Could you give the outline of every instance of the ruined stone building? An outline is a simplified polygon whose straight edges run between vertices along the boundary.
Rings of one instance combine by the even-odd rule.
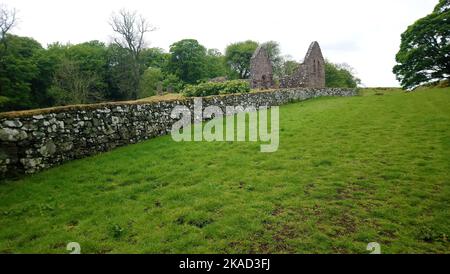
[[[303,63],[300,65],[294,74],[288,77],[281,79],[280,83],[280,87],[283,88],[306,87],[311,88],[325,88],[325,62],[318,42],[314,41],[311,44],[308,50]]]
[[[274,84],[273,77],[273,72],[272,65],[269,58],[267,51],[263,46],[259,46],[255,51],[251,58],[250,65],[250,82],[251,88],[267,89],[272,88]]]

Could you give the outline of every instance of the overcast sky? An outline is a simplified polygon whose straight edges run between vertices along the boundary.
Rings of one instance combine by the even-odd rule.
[[[297,60],[302,60],[310,43],[315,40],[321,45],[324,56],[332,62],[340,63],[345,62],[355,68],[358,76],[366,86],[395,86],[399,85],[391,71],[395,62],[394,58],[400,43],[400,34],[416,20],[430,13],[439,0],[283,0],[137,0],[0,0],[11,8],[18,9],[19,25],[11,32],[19,35],[33,37],[45,46],[55,41],[77,43],[92,40],[110,41],[112,32],[108,22],[112,12],[124,8],[137,11],[149,20],[158,30],[147,35],[147,39],[152,47],[161,47],[167,51],[172,43],[187,38],[195,38],[207,48],[216,48],[223,52],[226,46],[233,42],[250,39],[260,42],[274,40],[279,42],[283,55],[290,55]]]

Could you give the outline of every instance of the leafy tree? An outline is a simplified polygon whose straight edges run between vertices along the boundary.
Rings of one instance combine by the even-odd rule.
[[[33,99],[40,96],[40,94],[33,94],[34,85],[41,83],[39,78],[40,74],[38,65],[40,61],[41,54],[44,50],[38,42],[31,38],[15,36],[7,33],[2,39],[2,44],[6,43],[9,47],[0,46],[0,95],[2,98],[2,105],[0,106],[2,110],[7,110],[24,109],[38,106]]]
[[[345,64],[334,64],[330,62],[326,61],[325,65],[326,87],[343,87],[354,88],[358,86],[361,82],[358,78],[354,76],[353,69],[349,65]]]
[[[209,78],[213,78],[221,76],[225,76],[227,73],[227,69],[226,65],[225,58],[219,50],[215,49],[209,49],[207,50],[206,59],[206,69],[207,77]]]
[[[164,80],[164,76],[163,73],[160,68],[156,68],[150,67],[146,70],[145,70],[142,76],[140,83],[140,97],[142,98],[151,96],[156,94],[158,87],[160,84],[162,89],[162,81]]]
[[[64,58],[59,65],[55,73],[53,84],[49,91],[49,92],[53,98],[54,96],[56,105],[81,104],[92,103],[102,99],[102,94],[95,91],[94,87],[97,80],[96,75],[82,70],[77,62],[66,58]]]
[[[60,60],[51,55],[48,50],[43,49],[36,52],[35,58],[38,71],[38,76],[31,81],[32,102],[33,103],[26,108],[49,107],[55,105],[55,100],[48,91],[52,84],[54,79],[54,74],[56,70],[58,64]]]
[[[111,44],[108,48],[108,70],[107,74],[108,90],[108,98],[115,100],[125,100],[132,99],[136,96],[135,92],[136,92],[134,85],[136,84],[134,77],[135,71],[134,73],[135,64],[131,56],[127,50],[115,44]]]
[[[147,48],[142,50],[141,57],[143,66],[146,67],[159,68],[164,71],[167,71],[167,67],[171,56],[169,53],[164,52],[164,50],[160,48]]]
[[[170,50],[171,56],[169,63],[169,71],[175,75],[184,82],[187,83],[193,84],[207,77],[206,66],[206,48],[193,39],[185,39],[175,43],[170,46]]]
[[[249,40],[247,41],[234,43],[227,46],[225,53],[225,59],[232,72],[233,72],[241,79],[245,79],[249,77],[250,69],[250,60],[254,52],[258,46],[258,43],[254,41]]]
[[[279,79],[282,77],[283,71],[284,59],[282,55],[281,57],[281,52],[280,47],[278,42],[274,41],[269,41],[262,44],[262,45],[266,50],[269,56],[269,58],[272,64],[274,76]]]
[[[176,75],[172,74],[168,73],[170,74],[165,74],[162,82],[162,86],[165,91],[172,92],[177,92],[181,91],[184,85],[183,83]]]
[[[285,57],[281,66],[279,73],[279,78],[288,77],[293,75],[298,68],[300,64],[297,61],[293,60],[289,57]]]
[[[93,77],[95,80],[91,86],[91,93],[99,94],[94,97],[102,98],[107,97],[107,93],[108,85],[107,81],[108,65],[108,50],[104,43],[97,41],[91,41],[67,47],[66,58],[74,62],[78,66],[78,70]]]
[[[105,99],[108,95],[108,84],[107,80],[108,66],[108,49],[102,42],[96,41],[87,42],[75,45],[68,44],[64,45],[57,43],[53,44],[48,47],[48,55],[57,60],[52,86],[49,92],[53,99],[55,104],[61,105],[87,103],[93,103]]]
[[[441,80],[450,78],[450,0],[440,0],[438,4],[430,15],[418,20],[405,31],[401,36],[401,44],[400,49],[396,56],[396,60],[398,64],[394,66],[393,71],[396,75],[402,86],[407,89],[413,88],[424,83],[435,82]]]

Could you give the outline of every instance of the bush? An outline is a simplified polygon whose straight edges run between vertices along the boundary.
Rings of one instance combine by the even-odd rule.
[[[183,86],[183,83],[176,75],[172,74],[167,74],[164,76],[164,80],[162,81],[162,85],[165,91],[166,90],[168,92],[177,92],[177,93],[181,91]]]
[[[217,82],[211,82],[203,83],[196,85],[187,85],[183,91],[184,95],[190,97],[196,96],[197,97],[207,96],[214,95],[222,94],[241,93],[245,93],[250,91],[250,86],[248,82],[244,80],[231,80],[233,81]]]
[[[141,76],[139,98],[143,98],[155,95],[157,93],[158,85],[164,78],[164,76],[161,70],[162,69],[150,67],[148,67]]]
[[[356,88],[361,82],[354,74],[353,69],[349,66],[345,64],[334,64],[326,61],[325,65],[326,87],[347,88]]]

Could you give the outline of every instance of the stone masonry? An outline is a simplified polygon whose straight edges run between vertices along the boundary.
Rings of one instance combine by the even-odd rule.
[[[255,51],[250,61],[250,82],[251,88],[258,89],[267,89],[272,88],[274,84],[273,77],[273,70],[272,65],[267,52],[265,48],[260,45]]]
[[[308,50],[303,63],[299,66],[297,70],[292,76],[281,79],[280,83],[280,87],[283,88],[307,87],[310,88],[325,88],[325,61],[320,48],[319,43],[315,41],[311,43],[311,44]]]
[[[82,158],[121,146],[134,143],[170,132],[172,124],[177,120],[170,117],[173,108],[177,105],[185,105],[193,112],[194,98],[184,98],[184,99],[153,102],[119,102],[89,105],[69,106],[18,112],[0,113],[0,178],[27,173],[32,173],[73,159]],[[278,105],[320,96],[349,96],[356,95],[356,89],[323,88],[317,89],[294,88],[289,89],[239,94],[233,94],[203,97],[203,108],[211,105],[220,106],[225,112],[225,106],[231,106],[254,107]]]

